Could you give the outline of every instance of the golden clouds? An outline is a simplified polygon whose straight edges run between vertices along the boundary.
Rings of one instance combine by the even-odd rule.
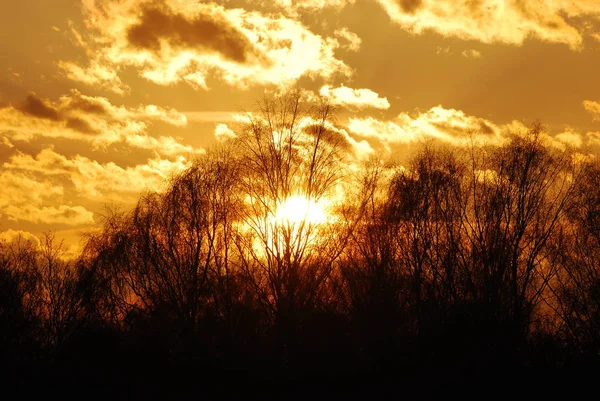
[[[330,104],[341,106],[361,109],[366,108],[389,109],[390,105],[386,97],[382,98],[375,92],[369,89],[355,89],[347,87],[343,85],[339,87],[333,87],[326,85],[320,88],[320,95],[329,100]]]
[[[10,243],[12,242],[25,241],[31,243],[34,248],[38,248],[40,244],[39,238],[33,234],[27,231],[9,229],[4,231],[0,232],[0,242]]]
[[[355,33],[348,30],[348,28],[344,27],[334,31],[334,36],[335,36],[346,41],[346,43],[342,44],[342,48],[347,50],[356,52],[360,50],[360,48],[362,41],[360,37]]]
[[[216,125],[214,134],[217,140],[221,141],[225,140],[229,138],[234,138],[236,135],[234,131],[226,124],[221,123],[221,124]]]
[[[54,203],[64,195],[64,187],[48,180],[40,180],[30,174],[23,172],[15,172],[6,170],[0,173],[0,210],[0,216],[13,221],[25,221],[34,223],[75,225],[93,223],[93,213],[81,206],[61,205],[55,206],[49,203]]]
[[[186,116],[171,108],[154,105],[120,106],[113,104],[107,98],[84,95],[75,89],[55,100],[44,99],[31,92],[23,101],[0,108],[0,143],[5,150],[0,178],[0,218],[6,221],[25,222],[53,227],[60,225],[80,226],[94,223],[94,204],[109,202],[133,204],[141,192],[147,189],[160,190],[167,178],[190,166],[186,157],[204,151],[182,143],[172,136],[149,135],[148,130],[153,123],[160,122],[176,128],[186,127],[188,123]],[[126,166],[121,166],[111,161],[102,163],[98,161],[78,154],[68,157],[47,146],[33,156],[29,146],[23,146],[23,142],[31,142],[33,146],[59,138],[63,139],[61,148],[75,149],[83,143],[91,153],[102,152],[106,160],[106,147],[118,144],[117,150],[126,152],[139,161]],[[142,161],[140,149],[152,152],[153,156]]]
[[[121,95],[125,94],[129,90],[129,86],[123,83],[119,77],[116,70],[109,66],[104,65],[98,60],[92,59],[86,67],[72,62],[61,60],[57,63],[59,68],[64,71],[65,75],[70,79],[79,82],[96,87],[106,89]]]
[[[584,35],[594,35],[598,33],[590,30],[590,24],[583,23],[580,19],[586,16],[600,21],[600,2],[595,0],[559,1],[492,0],[488,1],[476,0],[378,0],[393,21],[408,31],[419,34],[425,31],[434,31],[442,35],[456,37],[467,40],[476,40],[486,43],[503,43],[519,45],[530,37],[553,43],[563,43],[574,49],[581,48]]]
[[[36,137],[61,138],[88,142],[97,147],[103,147],[116,143],[124,143],[135,148],[152,150],[164,155],[193,154],[202,153],[201,149],[179,143],[177,139],[169,136],[154,137],[147,134],[149,126],[154,122],[161,122],[177,127],[185,127],[188,123],[186,116],[171,108],[160,107],[155,105],[142,105],[135,107],[114,106],[107,98],[87,96],[73,89],[70,94],[62,96],[56,101],[42,99],[32,93],[21,104],[0,109],[0,131],[7,135],[9,143],[11,138],[16,140],[29,141]]]
[[[33,174],[52,179],[52,184],[48,181],[43,181],[52,188],[59,188],[62,195],[63,187],[55,187],[51,185],[59,185],[61,178],[66,178],[78,194],[94,200],[127,200],[132,201],[142,190],[160,190],[168,177],[190,166],[189,162],[181,156],[173,160],[156,158],[148,160],[146,164],[123,168],[112,162],[102,164],[96,161],[79,155],[69,158],[57,153],[52,148],[45,148],[34,157],[20,152],[11,157],[8,162],[4,163],[3,168],[9,171],[14,171],[16,175]]]
[[[312,11],[329,7],[332,8],[340,9],[349,4],[353,4],[356,0],[274,0],[278,5],[284,7],[285,9],[294,11],[297,10],[310,10]]]
[[[515,120],[507,124],[498,124],[487,119],[466,114],[464,111],[436,106],[424,112],[410,113],[402,113],[392,120],[380,120],[372,117],[360,118],[351,118],[348,123],[348,130],[355,138],[364,138],[375,152],[383,151],[389,153],[404,149],[408,145],[419,142],[433,140],[453,146],[462,147],[468,147],[474,145],[484,145],[499,146],[504,144],[511,134],[525,133],[529,131],[529,127],[521,121]],[[546,131],[541,132],[541,138],[545,145],[561,149],[569,148],[582,148],[588,146],[594,146],[595,137],[593,132],[585,134],[569,129],[563,132],[552,134]]]
[[[398,145],[421,141],[428,138],[434,138],[458,146],[467,145],[473,141],[483,141],[487,143],[499,143],[501,139],[501,128],[492,122],[482,118],[466,115],[462,110],[446,109],[440,106],[436,106],[425,112],[412,115],[408,113],[401,113],[396,119],[389,121],[382,121],[371,117],[350,119],[348,125],[349,130],[355,135],[367,139],[374,149],[382,149],[389,152],[398,147]]]
[[[594,120],[600,120],[600,103],[595,101],[585,100],[583,103],[585,110],[592,114]]]
[[[322,37],[312,32],[296,19],[285,17],[280,14],[268,15],[239,8],[229,9],[213,4],[164,0],[159,7],[148,1],[135,1],[116,0],[101,4],[91,1],[84,1],[86,20],[92,38],[85,43],[94,43],[96,52],[90,53],[89,67],[79,67],[64,61],[61,66],[69,72],[69,77],[87,83],[104,83],[122,92],[122,86],[116,78],[123,67],[135,67],[141,76],[157,84],[166,85],[184,82],[196,88],[208,88],[207,79],[216,78],[232,86],[245,87],[258,84],[288,84],[304,76],[329,78],[335,75],[349,76],[353,71],[333,54],[341,45],[335,37]],[[357,40],[349,33],[340,31],[350,46],[356,47]],[[94,70],[92,74],[81,74],[89,68]]]
[[[46,206],[38,207],[29,203],[20,207],[12,205],[4,209],[4,212],[10,220],[20,220],[40,224],[50,224],[73,225],[73,226],[90,224],[94,222],[93,213],[82,206],[70,206],[66,205],[52,206]]]

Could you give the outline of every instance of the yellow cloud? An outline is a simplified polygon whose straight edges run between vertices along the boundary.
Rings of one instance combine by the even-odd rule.
[[[337,39],[323,37],[312,32],[297,20],[280,15],[264,15],[257,11],[249,11],[242,9],[229,9],[210,3],[165,0],[159,4],[149,1],[116,0],[102,3],[84,0],[85,20],[93,40],[87,41],[97,45],[87,68],[66,62],[61,64],[72,79],[91,84],[104,82],[122,92],[118,75],[119,68],[129,66],[137,68],[141,76],[153,82],[163,85],[185,82],[197,88],[207,88],[207,77],[215,77],[233,86],[246,87],[256,84],[287,84],[305,76],[328,78],[339,74],[348,76],[353,72],[345,63],[335,57],[335,51],[340,45]]]
[[[147,133],[149,125],[157,121],[177,127],[184,127],[189,123],[186,115],[171,108],[154,105],[144,105],[134,108],[113,105],[107,98],[87,96],[73,89],[69,95],[64,95],[57,101],[42,99],[31,93],[21,105],[0,108],[0,130],[10,139],[29,141],[35,137],[62,138],[89,142],[95,147],[105,147],[114,143],[123,143],[136,148],[152,150],[164,155],[189,154],[200,154],[203,150],[179,143],[178,139],[168,136],[153,137]]]
[[[18,172],[17,174],[27,173],[48,176],[63,176],[68,178],[77,192],[91,199],[98,200],[116,199],[132,201],[142,190],[161,190],[168,178],[173,174],[183,170],[191,165],[184,157],[180,156],[174,160],[156,158],[148,160],[146,164],[123,168],[112,162],[102,164],[96,161],[79,155],[69,158],[57,153],[52,148],[47,148],[38,153],[35,157],[19,152],[11,157],[3,166],[7,170]]]
[[[589,144],[591,145],[600,146],[600,132],[589,132],[586,134],[586,138]]]
[[[229,138],[234,138],[236,135],[234,131],[230,128],[229,128],[227,124],[221,124],[223,123],[219,124],[215,127],[215,133],[214,131],[215,136],[219,141],[228,139]]]
[[[64,224],[73,225],[84,224],[93,222],[93,213],[80,206],[61,205],[57,206],[48,206],[49,202],[57,205],[64,194],[64,187],[48,180],[39,180],[30,174],[26,174],[22,172],[4,171],[0,174],[0,210],[0,216],[16,221],[24,221],[47,224]]]
[[[18,241],[23,240],[30,242],[34,248],[38,248],[40,244],[40,241],[38,237],[32,233],[27,231],[9,229],[4,231],[0,232],[0,241],[3,242],[9,243]]]
[[[600,120],[600,103],[595,101],[585,100],[583,103],[585,110],[592,114],[594,120]]]
[[[118,75],[116,70],[104,65],[103,66],[99,60],[92,60],[89,65],[84,67],[72,62],[61,60],[58,63],[58,67],[62,70],[67,78],[93,86],[98,87],[112,91],[118,94],[123,95],[131,89],[122,82]]]
[[[344,7],[349,4],[354,4],[355,0],[275,0],[276,4],[290,11],[304,10],[308,10],[312,11],[321,9],[326,8],[331,8],[340,9]]]
[[[0,145],[4,146],[10,149],[10,148],[14,148],[14,146],[8,138],[4,136],[2,136],[0,143]]]
[[[462,55],[463,56],[467,58],[481,58],[482,56],[481,52],[478,51],[474,49],[467,49],[469,50],[465,50],[461,53]]]
[[[560,148],[564,148],[565,145],[572,147],[579,148],[583,145],[583,139],[580,134],[575,132],[567,131],[553,136],[554,141],[558,142]]]
[[[59,197],[64,194],[64,189],[61,185],[56,185],[47,180],[43,181],[39,181],[26,174],[13,172],[4,170],[0,174],[0,187],[2,190],[0,193],[0,208],[8,207],[12,204],[31,203],[41,204],[47,198]]]
[[[495,0],[485,1],[461,0],[378,0],[393,21],[404,29],[417,34],[427,31],[434,31],[444,36],[452,36],[467,40],[476,40],[486,43],[503,43],[521,45],[528,37],[534,37],[543,41],[566,44],[573,49],[581,48],[584,34],[594,35],[598,32],[589,32],[583,19],[600,19],[600,3],[596,0],[565,0],[536,2]]]
[[[83,225],[94,223],[93,213],[81,206],[75,206],[61,205],[57,207],[53,206],[44,206],[40,207],[33,205],[25,205],[19,206],[11,205],[3,209],[3,213],[11,220],[19,221],[20,220],[40,224],[52,224],[77,225]]]
[[[348,123],[348,129],[355,136],[366,138],[374,149],[382,149],[389,152],[394,146],[416,142],[429,138],[434,138],[458,146],[469,145],[472,141],[490,143],[500,143],[502,139],[501,134],[503,128],[483,118],[466,115],[462,110],[446,109],[440,106],[436,106],[427,111],[413,115],[406,113],[402,113],[392,120],[388,121],[382,121],[372,117],[360,118],[351,118]]]
[[[369,89],[355,89],[347,87],[343,85],[339,87],[334,88],[328,85],[324,85],[320,90],[320,95],[326,98],[334,105],[353,107],[360,109],[366,108],[389,109],[390,105],[386,97],[382,98],[375,92]]]
[[[356,33],[349,31],[347,27],[342,27],[344,28],[338,29],[334,32],[334,36],[335,36],[344,40],[347,42],[344,46],[343,44],[342,47],[350,51],[355,51],[355,52],[359,51],[362,41],[360,37]]]

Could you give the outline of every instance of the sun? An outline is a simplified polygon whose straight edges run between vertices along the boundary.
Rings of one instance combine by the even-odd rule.
[[[276,220],[281,223],[296,224],[296,223],[305,222],[313,224],[317,224],[325,222],[327,220],[327,216],[323,201],[317,202],[300,195],[296,195],[288,198],[277,208],[276,215]]]

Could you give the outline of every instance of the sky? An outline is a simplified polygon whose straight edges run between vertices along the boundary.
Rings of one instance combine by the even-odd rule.
[[[54,232],[71,256],[81,247],[81,233],[100,223],[110,204],[127,211],[144,191],[164,189],[165,179],[189,166],[193,160],[219,141],[233,134],[241,113],[255,109],[258,99],[286,88],[300,87],[307,98],[325,97],[336,109],[336,123],[352,145],[352,155],[356,160],[405,154],[424,139],[431,138],[455,146],[464,146],[473,138],[497,143],[509,131],[522,130],[534,121],[542,121],[555,146],[572,146],[585,153],[600,150],[600,1],[594,0],[176,0],[0,0],[0,239],[9,241],[18,235],[34,239],[45,232]]]

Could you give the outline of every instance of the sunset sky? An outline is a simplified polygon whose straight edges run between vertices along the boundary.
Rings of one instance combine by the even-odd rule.
[[[22,0],[0,2],[0,237],[8,240],[19,233],[29,236],[53,230],[75,254],[79,233],[100,221],[106,203],[130,208],[144,189],[160,189],[166,177],[187,167],[193,159],[221,137],[231,135],[239,112],[254,109],[257,99],[285,87],[302,87],[307,97],[321,95],[337,106],[337,121],[353,145],[353,156],[357,161],[373,155],[407,154],[413,144],[430,137],[458,146],[464,145],[473,131],[480,139],[495,142],[509,129],[518,130],[539,118],[558,145],[567,143],[588,153],[600,148],[600,0],[234,0],[206,1],[184,0]]]

